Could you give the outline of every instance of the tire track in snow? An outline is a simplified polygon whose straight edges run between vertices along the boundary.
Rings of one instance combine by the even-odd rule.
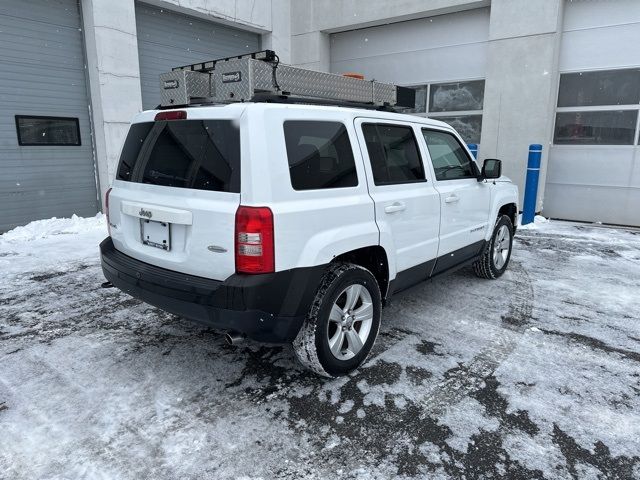
[[[426,407],[421,414],[421,419],[431,416],[437,417],[443,414],[448,407],[461,401],[471,393],[482,388],[485,381],[511,353],[516,347],[531,318],[534,300],[533,286],[529,275],[520,263],[512,261],[510,271],[513,277],[514,289],[514,296],[509,305],[507,313],[501,319],[502,327],[493,342],[484,348],[474,356],[472,360],[446,372],[444,381],[438,384],[423,397],[422,402]]]

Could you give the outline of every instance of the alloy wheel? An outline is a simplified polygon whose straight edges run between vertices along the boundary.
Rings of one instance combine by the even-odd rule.
[[[343,290],[334,303],[331,310],[327,327],[327,338],[331,352],[338,360],[349,360],[359,353],[368,339],[372,327],[374,311],[371,295],[365,286],[358,284],[352,284]]]
[[[493,261],[496,269],[500,270],[505,264],[507,260],[511,246],[511,241],[508,226],[503,224],[499,229],[494,240],[493,255]]]

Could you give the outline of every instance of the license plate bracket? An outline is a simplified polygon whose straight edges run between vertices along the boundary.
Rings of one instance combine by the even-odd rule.
[[[159,222],[146,219],[140,219],[141,239],[143,244],[168,251],[170,250],[170,236],[171,224],[164,222]]]

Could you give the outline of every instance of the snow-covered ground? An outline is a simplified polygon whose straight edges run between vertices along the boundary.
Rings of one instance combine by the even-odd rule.
[[[534,229],[519,230],[510,270],[498,281],[479,280],[467,269],[401,294],[384,312],[382,333],[367,364],[349,377],[329,381],[311,376],[297,366],[289,347],[271,347],[249,342],[235,348],[225,346],[220,333],[200,327],[141,303],[114,289],[103,289],[96,245],[106,236],[103,218],[41,221],[0,236],[0,478],[60,478],[212,478],[511,478],[640,478],[640,232],[557,222],[537,223]]]

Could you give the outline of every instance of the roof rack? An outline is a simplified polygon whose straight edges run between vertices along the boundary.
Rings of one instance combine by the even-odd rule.
[[[381,108],[392,110],[415,107],[415,90],[390,84],[299,68],[281,64],[276,53],[270,49],[247,54],[177,67],[166,73],[160,75],[161,103],[160,108],[171,108],[199,104],[215,103],[256,102],[278,102],[328,104],[367,108]]]

